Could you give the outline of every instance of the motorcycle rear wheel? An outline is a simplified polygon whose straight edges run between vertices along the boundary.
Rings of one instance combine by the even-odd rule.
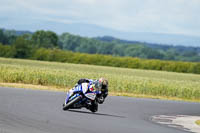
[[[92,104],[90,108],[90,111],[93,112],[93,113],[98,111],[98,104],[95,100],[93,103],[92,101]]]

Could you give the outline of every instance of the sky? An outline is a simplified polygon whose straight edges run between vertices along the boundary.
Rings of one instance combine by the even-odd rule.
[[[42,29],[46,29],[51,30],[58,33],[63,32],[62,27],[64,25],[69,25],[73,26],[82,24],[83,25],[91,25],[94,27],[101,27],[103,31],[103,29],[107,29],[114,30],[122,32],[145,32],[156,33],[179,34],[196,36],[200,36],[200,0],[0,0],[0,28],[23,30],[29,30],[34,31]]]

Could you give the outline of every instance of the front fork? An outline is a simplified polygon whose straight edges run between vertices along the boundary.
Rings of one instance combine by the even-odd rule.
[[[65,103],[66,105],[68,101],[70,96],[68,92],[67,95],[65,99]]]
[[[65,104],[67,104],[70,97],[71,95],[72,97],[74,88],[72,89],[70,89],[67,93],[65,101]]]

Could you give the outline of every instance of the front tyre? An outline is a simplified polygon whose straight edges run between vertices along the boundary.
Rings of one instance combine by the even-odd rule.
[[[70,101],[66,104],[63,104],[63,110],[68,110],[70,107],[71,106],[79,101],[82,97],[81,95],[77,97]]]

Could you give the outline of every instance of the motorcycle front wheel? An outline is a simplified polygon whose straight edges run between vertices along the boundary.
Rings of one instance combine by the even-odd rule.
[[[71,107],[70,106],[78,102],[82,97],[81,95],[77,97],[65,104],[63,104],[63,110],[67,110]]]

